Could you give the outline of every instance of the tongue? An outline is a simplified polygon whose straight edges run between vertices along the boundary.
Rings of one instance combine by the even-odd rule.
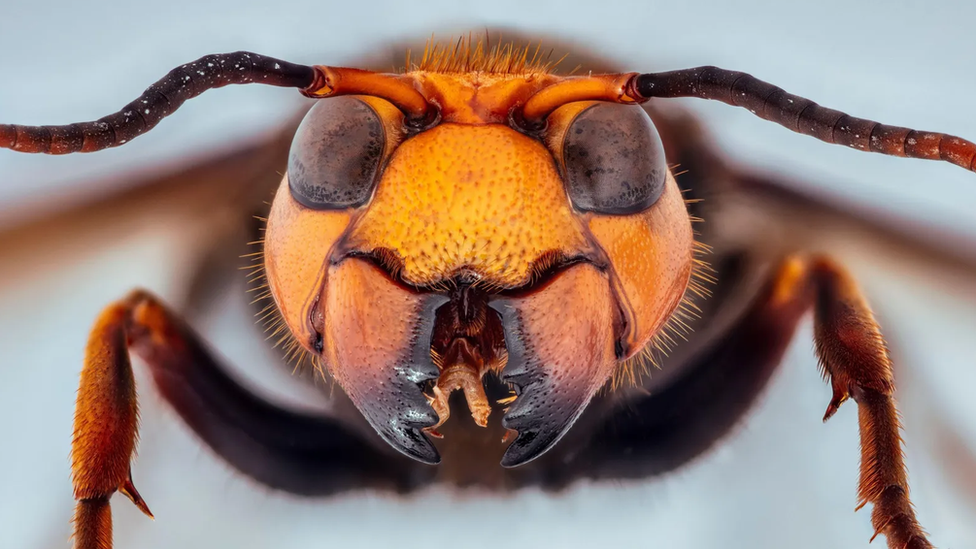
[[[460,390],[464,393],[468,408],[475,423],[481,427],[486,427],[491,408],[482,381],[482,377],[486,371],[486,366],[480,352],[465,339],[456,339],[451,344],[446,355],[438,360],[441,372],[433,391],[434,395],[431,405],[439,417],[437,424],[427,430],[436,435],[436,429],[445,423],[450,416],[449,396],[456,390]]]

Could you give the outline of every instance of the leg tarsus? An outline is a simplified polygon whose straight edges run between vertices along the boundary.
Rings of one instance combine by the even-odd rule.
[[[814,289],[815,335],[816,348],[823,374],[832,387],[833,395],[824,417],[826,422],[846,399],[852,398],[858,406],[861,453],[860,476],[858,488],[858,509],[869,503],[873,503],[872,522],[876,532],[872,538],[883,532],[891,549],[932,548],[917,520],[908,493],[907,471],[905,466],[900,426],[894,400],[894,379],[892,365],[878,325],[863,295],[851,276],[830,258],[815,256],[809,262],[810,281]]]
[[[906,491],[903,487],[896,485],[890,485],[883,490],[881,495],[875,505],[872,516],[875,527],[875,532],[871,539],[872,541],[880,534],[884,533],[888,539],[890,547],[915,548],[925,548],[929,549],[933,547],[926,538],[924,532],[914,516],[914,512]]]
[[[73,519],[74,527],[74,549],[112,549],[112,519],[108,496],[89,499],[81,499],[77,501],[75,514]]]

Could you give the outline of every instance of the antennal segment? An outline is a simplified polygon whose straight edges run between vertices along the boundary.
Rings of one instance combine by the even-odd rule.
[[[874,121],[853,117],[839,111],[823,107],[808,99],[791,94],[778,87],[741,72],[731,71],[712,66],[694,68],[667,72],[641,74],[634,77],[628,84],[629,95],[639,101],[653,98],[696,97],[713,100],[748,109],[759,117],[775,122],[791,130],[829,143],[844,145],[860,150],[896,156],[946,161],[976,172],[976,144],[955,136],[886,125]]]
[[[372,72],[360,69],[315,65],[315,82],[301,92],[310,98],[321,98],[357,94],[375,96],[391,102],[405,114],[409,123],[419,127],[425,126],[433,121],[437,114],[422,94],[398,75]]]
[[[295,64],[249,52],[240,52],[208,55],[174,69],[147,89],[144,93],[117,112],[94,121],[58,126],[29,126],[0,124],[0,147],[22,152],[60,154],[79,152],[91,152],[121,145],[150,130],[165,117],[171,114],[187,100],[197,96],[210,89],[233,84],[248,84],[253,83],[305,89],[312,85],[315,79],[313,67]]]

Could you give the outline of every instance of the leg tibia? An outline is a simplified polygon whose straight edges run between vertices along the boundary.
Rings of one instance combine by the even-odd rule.
[[[139,509],[151,517],[149,510],[132,483],[130,473],[130,462],[134,454],[137,435],[137,404],[134,378],[128,352],[132,329],[132,310],[147,300],[145,294],[137,293],[127,300],[110,305],[97,318],[88,340],[77,398],[71,456],[74,492],[77,502],[74,520],[75,547],[79,549],[111,549],[111,515],[109,500],[114,492],[121,491],[135,503]]]
[[[75,496],[79,500],[97,498],[112,494],[127,480],[130,460],[134,450],[137,430],[137,408],[134,379],[128,355],[125,330],[128,318],[128,307],[123,304],[115,304],[105,309],[97,320],[89,338],[77,397],[72,448],[72,465]]]
[[[846,399],[853,398],[858,407],[861,455],[858,508],[868,503],[873,503],[872,521],[876,534],[885,533],[889,547],[898,549],[931,547],[917,520],[908,496],[908,483],[897,411],[893,397],[894,389],[893,369],[880,329],[863,295],[851,276],[840,266],[828,258],[815,256],[809,263],[810,280],[814,290],[814,318],[815,342],[823,373],[832,386],[833,396],[823,419],[828,419]]]

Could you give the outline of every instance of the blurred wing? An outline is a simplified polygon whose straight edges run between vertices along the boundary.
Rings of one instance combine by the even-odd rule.
[[[942,511],[926,526],[935,532],[940,520],[976,511],[976,421],[976,404],[969,393],[976,384],[976,302],[976,242],[968,232],[953,234],[937,228],[911,223],[876,210],[871,211],[799,190],[815,188],[757,172],[747,172],[740,180],[750,205],[737,213],[734,222],[768,238],[784,240],[794,249],[827,252],[849,267],[865,290],[881,324],[895,360],[898,395],[905,431],[917,508]],[[959,506],[949,511],[943,501],[952,501]]]

